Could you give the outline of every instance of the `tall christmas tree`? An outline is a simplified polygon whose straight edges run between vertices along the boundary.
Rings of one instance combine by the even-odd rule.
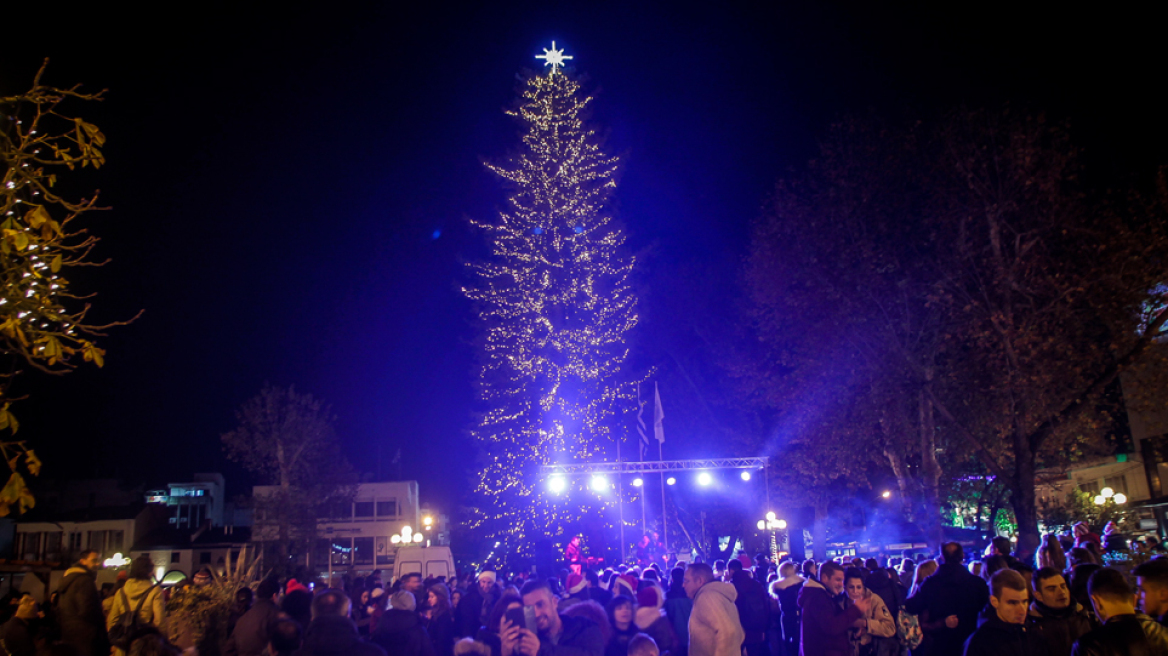
[[[523,125],[522,146],[511,158],[487,167],[504,179],[510,190],[506,207],[493,222],[473,222],[488,238],[492,255],[472,265],[475,282],[463,290],[476,306],[483,329],[478,393],[482,414],[473,432],[486,457],[476,485],[480,526],[499,544],[495,555],[526,553],[535,537],[574,534],[582,523],[616,501],[613,495],[588,490],[589,481],[566,481],[566,489],[552,492],[539,474],[539,465],[615,460],[618,416],[635,407],[633,380],[626,367],[628,333],[639,320],[629,278],[635,260],[624,250],[625,233],[609,209],[619,159],[605,153],[594,130],[584,120],[592,98],[582,91],[580,83],[560,68],[567,57],[553,45],[545,54],[545,73],[526,75],[517,104],[507,112]]]

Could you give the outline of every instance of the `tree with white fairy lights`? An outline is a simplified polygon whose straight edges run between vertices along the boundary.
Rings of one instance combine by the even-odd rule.
[[[471,265],[474,281],[463,290],[475,303],[481,327],[481,367],[477,391],[481,412],[473,433],[484,454],[476,483],[477,523],[498,543],[497,554],[523,553],[537,536],[574,534],[584,517],[596,518],[607,497],[587,492],[588,481],[574,481],[560,493],[549,491],[538,476],[539,465],[615,460],[618,417],[635,408],[634,380],[627,367],[627,334],[638,322],[636,298],[629,285],[634,258],[624,250],[626,235],[609,208],[619,161],[608,154],[584,118],[593,98],[582,91],[579,81],[561,69],[567,58],[554,44],[544,53],[545,73],[525,75],[517,104],[507,112],[523,125],[521,149],[502,162],[486,164],[511,188],[506,208],[491,222],[472,221],[486,237],[492,254]]]

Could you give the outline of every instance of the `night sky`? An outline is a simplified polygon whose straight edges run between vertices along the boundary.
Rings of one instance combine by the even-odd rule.
[[[1019,3],[910,6],[828,2],[728,3],[395,3],[290,5],[98,3],[72,9],[62,3],[26,2],[5,5],[0,46],[0,95],[24,89],[43,56],[52,57],[47,83],[110,89],[106,103],[79,110],[106,132],[108,166],[86,179],[114,210],[89,218],[109,265],[71,278],[96,293],[94,318],[113,321],[146,310],[137,323],[111,332],[105,369],[86,368],[62,378],[27,377],[18,389],[33,396],[15,407],[25,437],[46,454],[45,476],[117,476],[153,486],[206,470],[226,472],[233,492],[244,492],[245,477],[222,457],[218,435],[234,426],[234,410],[268,381],[313,393],[333,404],[347,452],[360,470],[376,473],[379,448],[389,477],[394,450],[403,450],[403,476],[420,479],[423,499],[450,508],[466,489],[473,374],[472,309],[458,292],[463,260],[477,252],[467,217],[489,218],[504,203],[504,190],[480,164],[517,146],[518,128],[500,112],[514,97],[516,74],[554,39],[597,94],[595,120],[626,165],[617,196],[620,216],[643,263],[638,284],[657,301],[687,292],[675,273],[696,268],[731,281],[746,245],[747,228],[777,176],[813,156],[815,142],[842,113],[875,111],[894,116],[1007,101],[1069,118],[1096,171],[1119,179],[1168,163],[1161,16],[1097,7],[1087,14],[1066,3],[1024,10]],[[673,425],[670,456],[718,455],[693,430]],[[642,341],[669,327],[671,317],[646,312]]]

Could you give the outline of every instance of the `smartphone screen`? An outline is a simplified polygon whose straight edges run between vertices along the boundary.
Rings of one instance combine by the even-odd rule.
[[[529,606],[524,606],[523,608],[525,624],[526,628],[533,633],[537,633],[537,624],[535,616],[534,608]]]
[[[526,621],[524,609],[517,607],[506,610],[505,617],[513,626],[524,627],[526,626]]]

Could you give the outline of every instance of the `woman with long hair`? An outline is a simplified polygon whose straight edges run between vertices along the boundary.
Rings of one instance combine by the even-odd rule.
[[[1036,554],[1036,563],[1038,570],[1049,566],[1059,572],[1063,572],[1067,570],[1067,559],[1062,546],[1056,534],[1046,534],[1043,538],[1041,545]]]
[[[449,590],[444,583],[435,583],[429,587],[427,595],[429,610],[429,618],[426,623],[426,629],[437,656],[453,656],[454,637],[454,621]]]
[[[476,641],[487,645],[490,649],[493,656],[501,656],[502,645],[500,635],[500,627],[506,612],[512,608],[523,608],[522,600],[518,593],[505,592],[494,605],[488,617],[486,625],[479,628],[475,637]]]
[[[607,605],[606,609],[609,621],[612,628],[612,634],[605,647],[605,656],[627,656],[628,650],[628,643],[639,631],[634,621],[635,615],[635,602],[632,598],[622,595],[616,595]]]

